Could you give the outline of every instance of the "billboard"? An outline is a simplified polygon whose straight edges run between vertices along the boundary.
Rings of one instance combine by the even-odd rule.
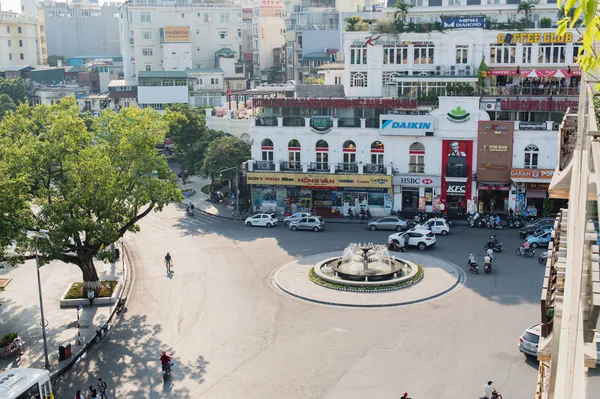
[[[480,182],[510,182],[511,174],[513,146],[514,122],[510,121],[479,121],[478,138],[477,169],[477,180]]]
[[[164,29],[164,43],[190,42],[190,38],[189,27],[185,26],[165,26]]]
[[[434,127],[433,116],[427,115],[380,115],[381,135],[408,136],[425,136],[427,132],[431,132],[433,134]]]
[[[475,28],[484,29],[484,17],[444,17],[441,18],[444,29],[470,29]]]
[[[247,184],[254,185],[283,185],[287,186],[334,187],[388,188],[392,188],[392,180],[391,176],[383,175],[341,175],[319,174],[291,173],[277,173],[247,172]]]
[[[453,196],[464,197],[467,199],[471,199],[471,187],[473,142],[469,140],[444,140],[442,143],[442,177],[443,181],[442,198],[442,202],[446,201],[448,196]]]

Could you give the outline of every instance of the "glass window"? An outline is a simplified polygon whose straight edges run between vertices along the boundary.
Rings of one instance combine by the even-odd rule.
[[[415,142],[410,146],[409,151],[409,173],[424,173],[424,162],[425,148],[423,144],[418,142]]]
[[[516,63],[515,55],[516,53],[516,46],[512,45],[507,45],[493,44],[490,48],[490,63],[495,64],[512,64]]]
[[[153,51],[150,47],[150,49],[146,48],[148,49],[142,49],[142,55],[145,56],[151,56],[153,55]]]
[[[363,65],[367,64],[367,48],[365,47],[357,47],[359,48],[354,47],[356,48],[351,48],[350,54],[351,52],[351,58],[350,63],[356,65]]]
[[[352,72],[350,78],[350,86],[353,87],[368,87],[367,82],[367,74],[362,72]]]
[[[530,64],[532,59],[532,45],[530,44],[524,44],[523,47],[522,59],[522,63],[526,64]]]
[[[414,45],[414,64],[434,64],[434,45]]]
[[[525,151],[524,168],[533,169],[537,169],[538,165],[538,161],[539,149],[536,145],[528,145],[525,149]]]
[[[386,46],[383,50],[383,64],[408,64],[408,46]]]
[[[565,61],[566,45],[548,44],[540,44],[538,48],[538,63],[545,63],[543,64],[555,63],[553,64],[559,63],[563,64]]]
[[[150,12],[141,12],[140,15],[140,19],[142,23],[145,22],[150,23],[151,21],[151,16]]]
[[[151,40],[152,38],[152,31],[141,31],[142,39],[147,40]]]
[[[442,4],[442,1],[440,0],[429,0],[429,6],[440,6],[441,8]]]
[[[456,64],[467,64],[468,62],[468,45],[457,45],[456,48]]]
[[[577,63],[577,59],[579,54],[580,46],[578,45],[574,45],[573,48],[573,52],[572,63]]]

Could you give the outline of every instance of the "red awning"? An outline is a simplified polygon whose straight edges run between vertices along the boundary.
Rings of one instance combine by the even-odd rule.
[[[534,69],[521,69],[518,74],[522,77],[528,77],[532,78],[541,77],[555,77],[559,78],[571,76],[580,76],[582,72],[574,70],[569,74],[567,70],[554,69],[550,69],[546,70],[540,69],[532,70]],[[517,76],[517,70],[494,69],[486,72],[488,76]]]

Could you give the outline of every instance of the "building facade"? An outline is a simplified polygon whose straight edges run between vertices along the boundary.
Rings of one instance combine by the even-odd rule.
[[[40,40],[37,21],[35,17],[11,12],[0,12],[0,70],[4,70],[8,66],[30,66],[35,67],[41,63],[41,51],[42,47]]]
[[[253,77],[261,77],[262,81],[279,82],[283,81],[283,68],[284,64],[283,55],[283,51],[285,44],[285,33],[284,10],[283,4],[278,0],[271,0],[267,1],[259,0],[255,0],[252,7],[253,17],[252,22],[253,44]]]

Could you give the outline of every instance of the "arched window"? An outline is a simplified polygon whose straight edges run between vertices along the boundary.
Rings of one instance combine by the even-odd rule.
[[[263,139],[261,143],[262,161],[274,162],[273,161],[274,157],[273,148],[273,142],[269,139]]]
[[[319,140],[316,144],[316,165],[315,170],[329,170],[328,159],[328,143],[324,140]]]
[[[244,133],[240,136],[240,140],[248,144],[251,144],[252,140],[250,135],[248,133]]]
[[[367,87],[367,78],[366,73],[360,72],[352,72],[350,81],[351,87]]]
[[[295,170],[301,169],[301,146],[299,141],[295,139],[291,139],[288,144],[288,149],[289,159],[288,168]]]
[[[425,148],[423,144],[418,142],[416,142],[410,145],[409,152],[410,157],[409,166],[409,173],[425,173],[424,157],[425,153]]]
[[[343,159],[342,170],[347,171],[353,171],[357,170],[356,159],[356,146],[354,142],[350,140],[344,142],[343,147]]]
[[[376,141],[371,144],[371,164],[379,165],[383,165],[384,163],[384,146],[382,142],[380,141]]]
[[[533,169],[537,169],[538,167],[538,161],[539,149],[536,145],[530,144],[525,149],[524,168]]]

